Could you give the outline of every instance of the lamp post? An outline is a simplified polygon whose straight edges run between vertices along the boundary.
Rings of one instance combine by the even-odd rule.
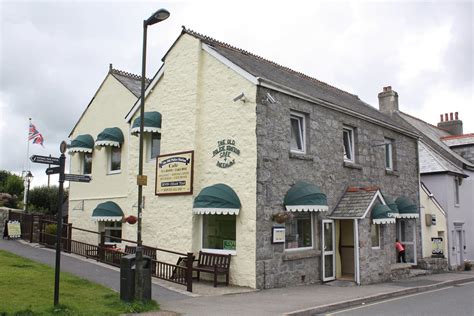
[[[25,178],[27,185],[26,193],[25,204],[25,211],[27,214],[28,210],[29,194],[30,187],[30,184],[33,178],[31,171],[27,171],[27,175],[26,173]]]
[[[143,185],[146,185],[146,177],[143,176],[143,157],[144,137],[143,133],[144,127],[145,90],[146,64],[147,27],[154,24],[161,22],[167,19],[171,15],[166,9],[159,9],[146,20],[143,21],[143,39],[142,62],[141,93],[140,100],[141,98],[140,107],[140,123],[139,146],[139,161],[137,181],[138,189],[138,207],[137,238],[136,261],[135,297],[135,299],[142,301],[149,298],[144,297],[143,254],[142,241],[142,208],[143,194],[142,190]]]

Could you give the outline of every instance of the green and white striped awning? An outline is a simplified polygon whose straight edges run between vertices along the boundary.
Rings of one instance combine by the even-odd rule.
[[[409,199],[409,198],[403,196],[396,198],[395,202],[397,206],[399,214],[399,218],[419,218],[419,210],[416,204]]]
[[[124,215],[122,210],[116,203],[111,201],[109,201],[102,203],[98,204],[96,208],[93,210],[92,215],[92,219],[95,221],[120,221],[122,220]]]
[[[161,131],[161,124],[162,118],[160,113],[156,111],[151,111],[153,112],[145,112],[144,115],[144,132],[147,133],[160,133]],[[131,130],[131,134],[135,135],[139,134],[140,130],[140,125],[141,121],[139,116],[133,122]]]
[[[284,204],[287,211],[298,212],[309,212],[328,211],[327,196],[315,185],[301,181],[298,182],[289,189],[284,199]]]
[[[96,146],[109,146],[120,147],[122,143],[123,145],[124,139],[124,137],[122,131],[117,127],[112,127],[110,128],[106,128],[98,135],[96,140],[95,143]]]
[[[194,200],[193,207],[193,214],[209,214],[232,215],[238,215],[241,207],[241,203],[239,198],[235,192],[230,186],[221,183],[203,188]]]
[[[394,224],[396,221],[395,217],[393,217],[392,211],[389,206],[380,203],[376,203],[372,209],[371,214],[371,216],[373,224]]]
[[[88,134],[82,134],[84,135],[79,135],[73,140],[71,142],[67,147],[68,147],[68,153],[80,152],[91,153],[92,153],[94,145],[94,140],[92,136]]]
[[[390,208],[392,216],[390,217],[398,218],[400,217],[399,210],[398,212],[398,207],[394,200],[391,197],[387,196],[383,196],[387,206]]]

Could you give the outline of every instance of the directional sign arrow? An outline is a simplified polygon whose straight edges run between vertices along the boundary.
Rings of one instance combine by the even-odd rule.
[[[91,176],[86,175],[70,174],[65,174],[65,179],[66,181],[81,182],[90,182],[91,180]]]
[[[30,158],[31,161],[35,163],[39,163],[56,165],[60,165],[60,159],[55,157],[42,156],[38,155],[32,155]]]
[[[46,172],[47,175],[55,174],[60,173],[60,167],[49,167],[51,168],[47,168],[45,172]]]

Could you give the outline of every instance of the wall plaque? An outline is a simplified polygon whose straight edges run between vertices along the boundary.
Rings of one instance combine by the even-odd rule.
[[[217,147],[212,154],[212,158],[217,157],[218,161],[217,161],[216,165],[221,168],[229,168],[235,164],[235,157],[240,155],[240,150],[236,146],[236,141],[233,139],[224,139],[217,142]]]
[[[157,157],[155,195],[183,194],[192,194],[193,190],[193,159],[194,151],[188,151],[186,152],[182,152],[163,155]]]
[[[285,227],[272,227],[272,242],[273,244],[278,243],[285,243]]]

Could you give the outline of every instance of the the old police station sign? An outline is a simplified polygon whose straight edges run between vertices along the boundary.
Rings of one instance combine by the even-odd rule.
[[[233,139],[225,139],[217,142],[217,148],[213,151],[212,158],[217,157],[218,161],[217,161],[216,165],[221,168],[226,168],[230,167],[235,164],[235,157],[240,155],[240,150],[236,146],[236,141]]]

